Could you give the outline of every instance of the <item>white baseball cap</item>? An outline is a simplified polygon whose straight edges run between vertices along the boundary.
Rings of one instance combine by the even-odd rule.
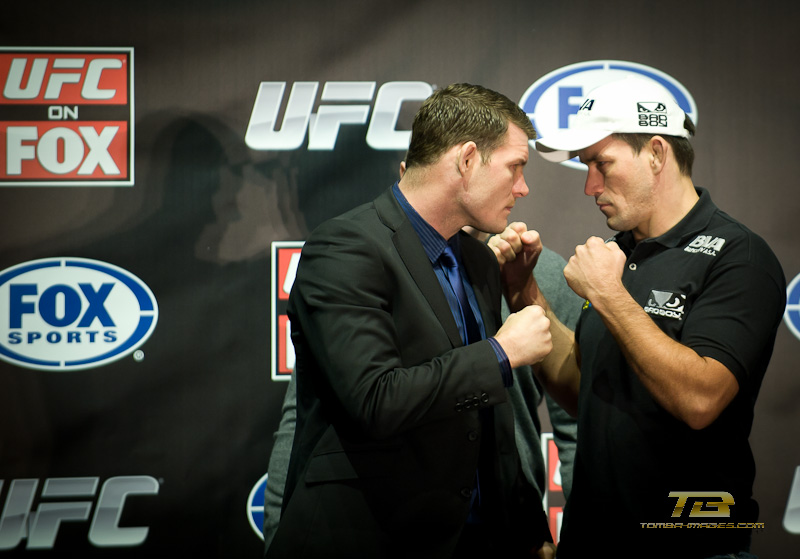
[[[685,114],[668,90],[656,82],[640,78],[629,77],[598,86],[588,93],[576,115],[572,118],[569,128],[557,131],[535,141],[536,150],[547,160],[557,162],[565,161],[576,156],[578,151],[588,147],[615,133],[640,133],[666,135],[689,138],[690,132],[684,128]]]

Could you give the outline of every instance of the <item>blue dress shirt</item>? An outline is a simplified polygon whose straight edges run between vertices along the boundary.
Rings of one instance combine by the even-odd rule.
[[[440,262],[440,256],[448,245],[452,247],[457,259],[461,263],[460,239],[457,233],[447,241],[429,224],[423,219],[411,205],[400,190],[397,182],[392,186],[393,193],[407,216],[419,238],[444,293],[461,335],[462,342],[467,343],[467,330],[462,318],[458,299],[448,280],[443,267]],[[462,281],[470,306],[478,324],[482,338],[486,339],[485,328],[473,289],[463,265],[458,266],[462,277]],[[507,387],[513,385],[513,377],[508,357],[498,342],[493,338],[488,339],[497,356],[504,385]]]

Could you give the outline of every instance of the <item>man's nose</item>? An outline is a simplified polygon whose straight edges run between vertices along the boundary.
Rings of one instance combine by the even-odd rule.
[[[584,191],[587,196],[595,196],[603,191],[603,178],[601,173],[596,169],[590,166],[587,174]]]
[[[523,197],[528,195],[529,191],[528,187],[525,180],[524,175],[520,174],[520,178],[516,182],[514,186],[513,192],[516,197]]]

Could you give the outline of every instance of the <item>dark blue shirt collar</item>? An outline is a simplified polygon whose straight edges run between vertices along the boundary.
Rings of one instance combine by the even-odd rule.
[[[425,252],[432,264],[436,263],[444,250],[448,243],[452,246],[457,258],[460,260],[460,244],[458,234],[454,235],[450,240],[446,240],[428,223],[418,213],[411,205],[400,190],[398,182],[396,182],[391,189],[401,207],[409,219],[421,242]]]
[[[465,343],[468,335],[459,308],[459,304],[455,295],[450,287],[439,259],[447,244],[452,246],[457,259],[461,262],[460,235],[456,234],[447,241],[429,224],[425,221],[411,205],[399,189],[399,185],[396,181],[392,188],[393,194],[411,223],[420,240],[424,250],[432,265],[437,278],[442,288],[462,338]],[[509,387],[513,385],[513,373],[507,355],[495,338],[491,337],[489,341],[497,357],[504,386]],[[467,279],[464,284],[472,312],[477,321],[483,337],[485,337],[485,327],[473,289]],[[462,267],[461,273],[465,274]]]

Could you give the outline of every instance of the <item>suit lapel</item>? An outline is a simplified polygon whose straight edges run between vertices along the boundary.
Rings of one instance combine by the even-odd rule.
[[[391,191],[390,189],[375,200],[375,207],[382,221],[394,231],[393,241],[399,255],[410,274],[444,329],[453,347],[463,346],[458,328],[438,280],[416,232]]]

